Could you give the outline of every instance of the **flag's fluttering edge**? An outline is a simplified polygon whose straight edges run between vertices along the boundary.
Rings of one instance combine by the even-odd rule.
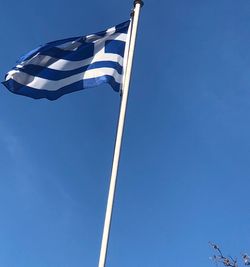
[[[48,43],[33,50],[21,57],[14,68],[6,74],[4,84],[10,91],[14,93],[31,97],[37,99],[42,98],[46,98],[50,100],[54,100],[65,94],[86,88],[96,86],[103,83],[109,83],[115,91],[119,91],[121,87],[123,74],[123,65],[124,53],[130,21],[125,22],[101,32],[90,35],[60,40]]]

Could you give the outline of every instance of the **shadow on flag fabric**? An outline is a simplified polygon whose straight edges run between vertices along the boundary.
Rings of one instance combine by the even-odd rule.
[[[5,79],[2,83],[13,93],[30,97],[35,99],[46,98],[50,100],[55,100],[65,94],[91,87],[94,87],[103,83],[109,83],[115,91],[120,91],[122,82],[123,72],[123,66],[125,46],[127,39],[130,20],[103,31],[85,36],[75,37],[56,41],[48,43],[37,48],[24,55],[18,60],[17,65],[6,74]]]

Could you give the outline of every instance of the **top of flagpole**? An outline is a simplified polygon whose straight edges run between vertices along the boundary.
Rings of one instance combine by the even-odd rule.
[[[131,11],[130,17],[133,18],[134,12],[134,10],[137,4],[141,5],[140,6],[141,9],[144,5],[144,2],[141,0],[134,0],[134,7]]]
[[[144,6],[144,2],[141,0],[135,0],[134,2],[134,6],[135,8],[136,4],[140,4],[142,8]]]

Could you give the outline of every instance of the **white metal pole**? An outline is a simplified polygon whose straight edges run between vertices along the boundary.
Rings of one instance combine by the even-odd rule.
[[[112,214],[116,184],[117,175],[119,162],[122,139],[125,118],[126,110],[129,88],[133,58],[135,45],[140,9],[143,3],[141,0],[136,0],[135,5],[134,12],[131,23],[132,23],[131,34],[130,40],[128,40],[129,50],[128,48],[127,62],[125,70],[125,75],[122,93],[122,97],[121,102],[119,119],[114,153],[110,184],[108,198],[104,226],[102,240],[100,255],[99,262],[99,267],[103,267],[105,266],[107,251],[109,237]]]

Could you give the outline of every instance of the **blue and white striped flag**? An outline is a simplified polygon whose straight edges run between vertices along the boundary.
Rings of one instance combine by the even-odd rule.
[[[46,98],[50,100],[54,100],[65,94],[84,89],[84,88],[93,87],[103,83],[109,83],[115,91],[120,91],[123,77],[123,66],[125,46],[127,38],[130,21],[125,22],[101,32],[90,35],[60,40],[48,43],[33,50],[21,57],[14,68],[7,73],[3,83],[12,93],[28,96],[37,99],[42,98]]]

